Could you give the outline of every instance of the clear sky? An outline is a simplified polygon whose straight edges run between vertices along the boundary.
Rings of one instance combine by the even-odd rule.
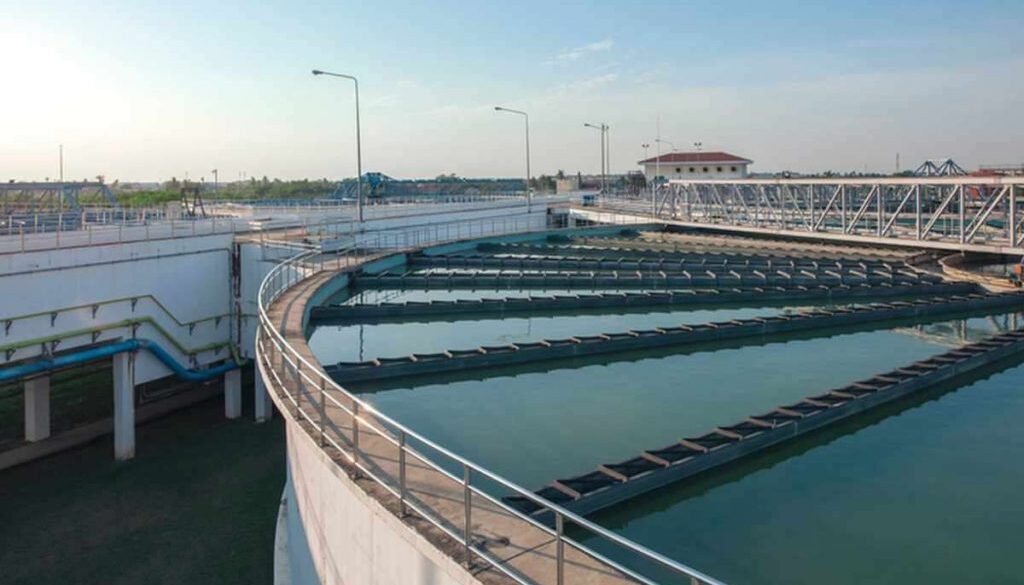
[[[352,86],[343,80],[312,77],[312,67],[351,73],[361,78],[364,169],[401,177],[428,177],[451,172],[466,176],[517,176],[523,173],[522,120],[492,111],[495,104],[530,111],[533,173],[599,169],[598,134],[583,122],[610,124],[612,170],[632,170],[657,133],[683,150],[695,141],[754,159],[754,170],[893,170],[897,151],[908,168],[924,159],[951,156],[964,165],[1024,162],[1024,3],[1020,1],[864,1],[598,2],[265,2],[0,0],[0,179],[40,179],[57,175],[57,144],[65,144],[66,176],[134,180],[199,177],[218,167],[222,181],[242,174],[288,178],[355,176]]]

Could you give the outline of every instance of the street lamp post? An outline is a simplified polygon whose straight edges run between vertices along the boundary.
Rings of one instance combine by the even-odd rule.
[[[644,152],[643,161],[644,159],[644,175],[646,181],[646,162],[649,158],[648,154],[648,150],[651,144],[648,143],[644,143],[640,145]]]
[[[609,128],[606,124],[595,125],[589,123],[585,123],[584,126],[590,128],[595,129],[600,131],[601,163],[601,190],[602,194],[607,193],[606,168],[606,157],[607,153],[606,146],[606,134]]]
[[[352,80],[355,86],[355,102],[356,124],[357,152],[357,209],[358,221],[361,223],[364,219],[363,203],[362,180],[361,153],[360,119],[359,106],[359,90],[358,81],[356,77],[350,75],[319,70],[313,69],[312,74],[316,76],[324,75]]]
[[[610,143],[610,126],[606,125],[605,128],[605,146],[606,174],[611,175]]]
[[[525,118],[526,157],[526,192],[527,196],[528,214],[532,207],[532,192],[530,186],[530,152],[529,129],[529,117],[527,113],[523,111],[506,108],[499,106],[493,108],[498,112],[503,112],[521,115]]]

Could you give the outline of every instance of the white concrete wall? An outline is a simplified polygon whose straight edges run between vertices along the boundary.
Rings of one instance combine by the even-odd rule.
[[[659,166],[654,164],[645,164],[645,174],[648,180],[653,180],[656,174],[668,180],[683,179],[701,180],[706,179],[731,179],[744,178],[748,175],[747,163],[663,163]],[[692,167],[693,172],[689,172]],[[704,171],[705,167],[709,170]],[[719,167],[723,170],[718,171]],[[735,171],[731,170],[735,167]]]
[[[291,483],[289,493],[289,566],[294,585],[409,585],[420,584],[443,585],[479,585],[479,581],[458,563],[444,554],[365,492],[340,469],[292,418],[286,417],[288,466]]]
[[[0,344],[4,345],[116,323],[147,316],[188,348],[230,340],[230,249],[233,235],[193,237],[0,255],[0,322],[27,314],[45,313],[29,319],[11,321],[9,329],[0,325]],[[146,352],[141,352],[136,365],[136,382],[140,383],[165,376],[171,372]],[[55,349],[60,351],[105,340],[133,337],[128,326],[104,331],[95,341],[89,334],[62,341]],[[186,366],[190,359],[161,336],[155,326],[144,324],[137,329],[136,337],[154,339]],[[0,364],[41,355],[44,347],[36,345],[20,349],[11,356],[0,354]],[[197,354],[198,364],[204,364],[223,359],[229,355],[223,351]],[[138,296],[134,309],[129,299],[99,306],[94,314],[91,304]],[[177,324],[223,316],[220,322],[209,320],[197,323],[191,328]],[[58,313],[54,320],[49,312],[81,305],[85,307]]]
[[[245,243],[241,245],[242,258],[241,262],[242,270],[241,286],[242,290],[241,301],[242,320],[240,350],[246,358],[254,358],[255,334],[258,324],[257,292],[264,277],[277,263],[298,252],[269,248],[263,248],[259,244]]]
[[[504,206],[464,211],[452,210],[434,214],[392,218],[366,222],[365,232],[359,235],[359,242],[380,243],[387,247],[403,248],[445,240],[460,239],[495,234],[546,228],[547,222],[547,206],[539,203],[528,210],[526,205]]]

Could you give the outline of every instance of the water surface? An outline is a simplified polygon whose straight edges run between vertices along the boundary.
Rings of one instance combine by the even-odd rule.
[[[494,378],[419,382],[414,377],[398,388],[375,391],[373,382],[359,385],[367,398],[389,415],[445,446],[528,487],[538,487],[556,479],[592,470],[596,465],[634,456],[643,449],[659,447],[789,402],[923,359],[961,343],[957,336],[966,327],[969,334],[981,337],[993,326],[987,319],[973,319],[962,322],[943,322],[916,328],[862,332],[810,339],[771,342],[767,344],[646,357],[629,353],[629,361],[579,362],[554,362],[547,371],[529,371],[528,367],[502,368]]]
[[[775,315],[796,308],[776,307],[712,309],[685,309],[666,307],[623,313],[591,311],[541,316],[482,317],[476,320],[413,322],[384,322],[367,324],[317,325],[308,339],[309,346],[321,363],[329,364],[341,361],[360,361],[382,357],[399,357],[417,353],[432,353],[448,350],[474,349],[479,347],[618,332],[634,329],[646,329]]]
[[[1019,555],[1024,527],[1024,505],[1020,496],[1024,481],[1024,436],[1019,429],[1024,416],[1024,366],[1018,366],[958,389],[941,388],[918,400],[815,437],[728,470],[679,484],[594,516],[597,522],[675,559],[682,560],[729,583],[753,585],[804,585],[1014,583],[1022,583]]]

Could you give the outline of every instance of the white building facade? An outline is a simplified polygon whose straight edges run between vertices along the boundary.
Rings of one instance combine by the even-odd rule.
[[[644,167],[644,173],[648,182],[653,181],[657,177],[662,181],[681,179],[733,179],[744,178],[748,176],[748,168],[754,161],[724,152],[674,152],[643,160],[638,163]]]

